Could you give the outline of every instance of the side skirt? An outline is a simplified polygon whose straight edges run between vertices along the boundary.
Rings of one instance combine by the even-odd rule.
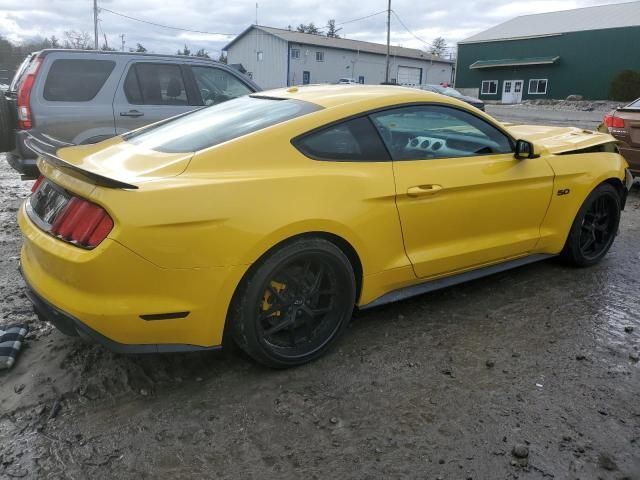
[[[389,292],[369,303],[360,307],[360,310],[368,309],[408,298],[455,285],[501,272],[532,263],[544,260],[556,256],[552,254],[533,254],[528,256],[492,265],[434,280],[430,280],[419,284],[406,287]]]

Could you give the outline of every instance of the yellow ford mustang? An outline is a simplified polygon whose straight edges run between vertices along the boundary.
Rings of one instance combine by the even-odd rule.
[[[67,147],[54,152],[33,138],[30,146],[40,153],[39,167],[43,175],[19,212],[19,223],[25,238],[20,264],[36,311],[66,333],[90,338],[120,352],[187,351],[219,347],[225,331],[253,358],[269,366],[282,367],[304,363],[321,355],[347,327],[354,307],[367,308],[557,255],[579,267],[599,262],[613,242],[631,179],[610,135],[571,128],[504,125],[461,101],[427,92],[399,87],[311,86],[258,93],[183,115],[95,145]]]

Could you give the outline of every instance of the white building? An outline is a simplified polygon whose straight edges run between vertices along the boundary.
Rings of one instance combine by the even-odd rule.
[[[379,84],[385,81],[386,45],[349,39],[328,37],[269,27],[252,25],[224,47],[229,64],[241,64],[256,83],[265,89],[294,85],[314,83],[335,83],[341,78],[350,78],[360,83]],[[436,84],[452,81],[453,62],[427,53],[418,49],[391,46],[389,82],[401,84]]]

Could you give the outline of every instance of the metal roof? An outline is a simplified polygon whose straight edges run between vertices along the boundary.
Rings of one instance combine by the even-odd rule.
[[[379,54],[386,55],[386,45],[363,41],[303,33],[282,29],[257,25],[251,25],[242,33],[223,48],[223,50],[228,50],[236,41],[247,33],[253,28],[275,36],[288,42],[309,45]],[[390,46],[390,53],[392,56],[433,61],[452,64],[456,62],[433,55],[421,50],[396,46]]]
[[[520,66],[531,65],[552,64],[559,60],[560,56],[547,56],[545,57],[530,57],[506,59],[486,60],[479,60],[470,65],[469,68],[471,69],[494,68],[499,67]]]
[[[486,30],[459,42],[460,44],[493,41],[554,35],[571,32],[640,26],[640,0],[634,2],[611,4],[560,11],[520,16]]]

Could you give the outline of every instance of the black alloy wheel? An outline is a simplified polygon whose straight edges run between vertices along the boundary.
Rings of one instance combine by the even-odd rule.
[[[615,188],[606,182],[594,189],[584,202],[575,219],[561,257],[576,266],[590,266],[600,261],[611,247],[617,233],[620,219],[621,203],[620,196]]]
[[[353,271],[348,260],[339,248],[324,239],[301,239],[284,246],[261,263],[242,287],[234,302],[230,321],[234,339],[243,350],[256,360],[268,366],[279,368],[305,363],[321,355],[348,325],[355,302],[355,283]]]

